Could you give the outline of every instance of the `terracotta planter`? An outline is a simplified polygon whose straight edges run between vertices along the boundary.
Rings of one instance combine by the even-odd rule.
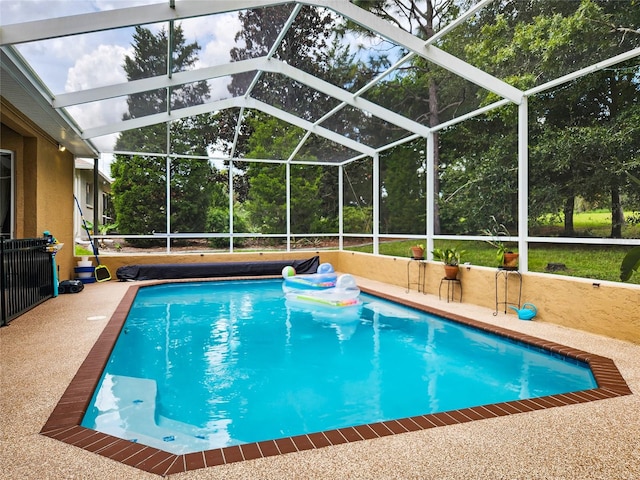
[[[411,247],[412,257],[412,258],[417,259],[423,259],[424,257],[424,249],[419,247]]]
[[[444,265],[445,274],[445,278],[450,279],[456,279],[459,271],[459,266],[455,265],[456,266],[448,265]]]
[[[503,266],[511,268],[517,267],[518,263],[519,254],[517,253],[512,253],[506,252],[504,255]]]

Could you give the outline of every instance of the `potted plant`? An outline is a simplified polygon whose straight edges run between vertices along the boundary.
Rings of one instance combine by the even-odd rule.
[[[437,248],[432,251],[432,254],[435,260],[441,261],[444,263],[445,277],[449,279],[456,279],[459,269],[459,264],[462,258],[466,254],[466,250],[457,250],[455,247],[441,249]]]
[[[484,241],[497,249],[496,256],[497,261],[502,267],[515,269],[517,267],[519,254],[510,249],[503,239],[511,236],[510,233],[504,224],[498,223],[495,217],[491,215],[492,222],[492,226],[484,230],[483,234],[490,237],[490,239]]]
[[[425,251],[424,245],[420,244],[418,244],[411,247],[411,258],[413,259],[417,259],[419,260],[424,259],[424,249]]]

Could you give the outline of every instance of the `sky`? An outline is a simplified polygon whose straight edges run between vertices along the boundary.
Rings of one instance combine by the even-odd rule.
[[[26,60],[54,95],[127,82],[123,67],[125,56],[133,56],[133,40],[134,28],[119,29],[35,42],[16,46],[17,50]],[[9,24],[144,5],[157,4],[166,5],[168,0],[0,0],[0,24]],[[236,12],[225,14],[187,19],[180,21],[187,43],[197,42],[200,47],[196,68],[200,68],[224,64],[230,61],[230,50],[236,43],[234,37],[242,28]],[[126,95],[108,100],[68,107],[67,111],[77,123],[81,131],[91,128],[120,122],[127,111]],[[229,78],[209,80],[211,101],[230,97],[227,87]],[[100,151],[112,151],[118,134],[90,139]],[[352,51],[357,51],[359,46],[364,46],[365,53],[375,40],[354,36],[345,40],[351,44]],[[103,154],[100,167],[108,175],[112,154]],[[168,29],[168,22],[144,26],[155,33],[163,28]]]
[[[121,29],[30,43],[17,46],[17,50],[29,63],[53,94],[58,94],[96,87],[126,82],[126,75],[123,67],[125,55],[132,56],[133,28]],[[0,5],[0,21],[3,25],[113,9],[158,3],[166,4],[167,1],[147,0],[1,0]],[[236,13],[185,20],[181,21],[188,44],[197,40],[201,48],[197,68],[228,63],[230,48],[235,44],[234,37],[241,27]],[[126,96],[102,102],[67,108],[82,129],[119,122],[127,111]],[[226,86],[227,80],[210,82],[212,100],[229,96]],[[95,139],[94,143],[99,147],[111,148],[116,138],[112,136]],[[146,26],[155,32],[169,24],[164,23]]]

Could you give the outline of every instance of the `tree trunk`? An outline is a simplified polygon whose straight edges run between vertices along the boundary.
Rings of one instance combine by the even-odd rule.
[[[618,185],[614,182],[611,189],[611,209],[612,213],[611,238],[622,238],[622,227],[624,223],[624,215],[622,207],[620,198],[620,194]]]
[[[574,226],[573,217],[575,205],[575,198],[572,194],[572,196],[566,198],[563,209],[564,219],[564,236],[573,236],[575,232],[574,231]]]

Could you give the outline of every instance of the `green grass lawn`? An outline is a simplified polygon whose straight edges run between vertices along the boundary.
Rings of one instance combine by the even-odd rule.
[[[574,229],[577,236],[586,237],[608,237],[611,233],[611,212],[604,210],[596,210],[584,212],[574,214]],[[545,236],[559,236],[563,234],[563,226],[562,222],[549,222],[542,218],[542,224],[531,228],[532,235]],[[635,223],[627,222],[622,229],[623,237],[640,239],[640,222]],[[629,211],[624,213],[625,219],[637,218],[640,214]]]
[[[92,256],[94,255],[93,251],[79,245],[75,245],[74,251],[74,255],[77,256]]]
[[[561,263],[565,265],[567,270],[550,273],[600,280],[620,281],[620,265],[625,254],[630,250],[630,246],[560,245],[538,244],[531,244],[529,251],[529,271],[538,272],[544,272],[548,263]],[[454,247],[468,251],[462,262],[470,262],[471,264],[492,267],[497,267],[496,250],[485,242],[469,241],[435,241],[435,247]],[[384,255],[410,257],[409,248],[416,243],[410,240],[380,243],[380,253]],[[372,245],[347,248],[354,251],[372,252]],[[640,284],[640,274],[635,273],[627,283]]]
[[[533,244],[529,244],[529,272],[547,272],[546,268],[549,263],[565,264],[566,269],[552,273],[598,280],[620,281],[620,267],[623,257],[633,246],[578,245],[554,244]],[[611,232],[611,211],[597,210],[574,214],[574,227],[577,236],[608,237]],[[497,268],[496,249],[484,242],[472,241],[436,241],[434,246],[440,248],[453,247],[466,250],[467,254],[463,260],[472,264]],[[384,255],[410,257],[409,248],[415,244],[415,240],[384,242],[380,246],[380,253]],[[544,226],[532,228],[531,233],[535,236],[561,236],[563,231],[562,223],[547,222]],[[637,239],[640,245],[640,223],[627,222],[623,227],[623,237]],[[372,245],[361,246],[348,249],[372,253]],[[640,273],[634,273],[627,283],[640,284]],[[626,219],[638,216],[633,212],[625,212]]]

